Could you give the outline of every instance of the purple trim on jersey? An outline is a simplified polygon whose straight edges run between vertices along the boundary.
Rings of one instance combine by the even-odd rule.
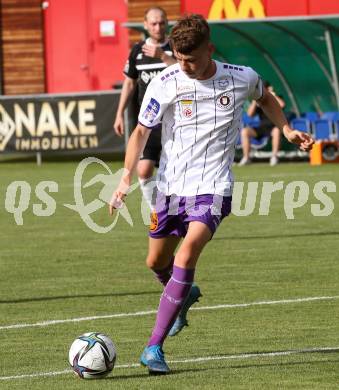
[[[153,238],[160,238],[172,235],[179,237],[185,237],[188,229],[189,223],[193,221],[198,221],[207,225],[213,235],[221,222],[231,211],[231,205],[232,197],[223,197],[220,195],[214,195],[210,194],[187,197],[182,197],[174,195],[167,196],[158,191],[155,209],[152,218],[152,228],[148,235]]]
[[[161,77],[161,81],[167,80],[165,79],[171,76],[169,75],[173,75],[180,72],[181,71],[177,69],[173,71],[170,71],[172,72],[166,74]]]
[[[226,69],[231,69],[239,71],[244,71],[242,70],[244,69],[239,67],[226,64],[225,64],[222,66]]]
[[[147,128],[151,130],[161,130],[162,126],[161,124],[157,124],[157,125],[150,127],[152,126],[148,126],[144,124],[139,120],[138,123]]]

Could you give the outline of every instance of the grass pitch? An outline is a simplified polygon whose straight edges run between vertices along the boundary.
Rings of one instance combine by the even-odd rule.
[[[1,235],[0,266],[0,389],[175,389],[337,389],[339,381],[339,193],[339,165],[312,167],[306,164],[282,164],[273,168],[260,164],[234,169],[236,180],[242,182],[258,181],[258,192],[253,212],[247,216],[232,215],[223,221],[214,238],[205,249],[198,263],[196,278],[204,296],[189,314],[189,327],[176,337],[167,340],[164,348],[173,373],[165,377],[149,377],[147,371],[137,365],[139,356],[150,334],[156,314],[140,313],[156,310],[161,288],[144,264],[147,247],[147,229],[140,215],[140,191],[136,191],[127,198],[127,205],[133,220],[133,227],[120,218],[114,229],[106,234],[98,234],[89,229],[77,213],[63,206],[75,203],[73,178],[77,163],[44,163],[40,168],[31,163],[1,163],[0,178],[0,221]],[[118,352],[117,366],[106,380],[80,381],[68,369],[67,355],[69,347],[75,337],[87,331],[99,331],[108,334],[116,344]],[[25,181],[31,192],[26,211],[22,215],[23,225],[18,226],[9,210],[9,185],[15,181]],[[46,206],[34,192],[40,181],[58,182],[57,192],[49,193],[55,201],[55,213],[50,216],[35,216],[38,205]],[[326,192],[334,208],[330,216],[313,216],[315,204],[325,207],[313,192],[319,181],[330,181],[338,187],[336,192]],[[296,191],[292,200],[286,196],[286,185],[296,181],[305,183],[309,190],[308,199],[303,206],[294,210],[294,219],[286,219],[286,205],[296,202],[300,193]],[[272,194],[268,215],[260,215],[260,195],[264,181],[283,182],[283,189]],[[91,215],[98,225],[105,226],[110,222],[105,206]],[[102,187],[99,183],[82,191],[87,203],[97,198]],[[89,179],[98,173],[106,173],[100,165],[91,165],[86,173]],[[116,170],[122,166],[118,163],[110,163],[111,170]],[[245,208],[245,194],[242,203]]]

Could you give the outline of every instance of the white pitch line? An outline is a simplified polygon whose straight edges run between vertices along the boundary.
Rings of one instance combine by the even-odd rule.
[[[91,321],[105,319],[133,317],[144,316],[158,313],[157,310],[147,310],[149,311],[144,311],[125,313],[120,313],[97,316],[93,316],[56,320],[51,320],[34,323],[29,324],[25,323],[0,326],[0,331],[3,330],[19,329],[26,328],[43,327],[60,324],[76,322]],[[339,299],[339,296],[324,296],[320,297],[310,297],[290,299],[267,301],[261,301],[248,303],[230,304],[222,304],[210,306],[194,307],[190,308],[190,310],[215,310],[232,308],[236,308],[256,306],[266,305],[289,304],[316,301],[334,300]]]
[[[155,310],[151,310],[147,311],[144,311],[128,313],[119,313],[106,315],[96,316],[92,316],[60,320],[52,320],[39,322],[31,324],[25,324],[27,323],[9,325],[0,327],[0,330],[13,329],[27,328],[38,327],[43,327],[53,325],[75,322],[89,321],[101,319],[111,318],[132,317],[142,316],[154,314],[158,311]]]
[[[223,304],[211,306],[199,307],[193,307],[189,310],[214,310],[226,308],[248,307],[252,306],[261,305],[268,305],[285,304],[296,303],[327,300],[332,300],[339,299],[339,296],[324,296],[322,297],[311,297],[291,299],[280,300],[270,301],[261,301],[248,303],[232,304]]]
[[[207,356],[206,357],[190,358],[175,360],[168,361],[169,364],[177,364],[198,363],[212,361],[217,361],[241,359],[261,358],[270,357],[287,356],[291,355],[312,353],[331,352],[339,352],[339,347],[320,347],[318,348],[312,348],[297,350],[278,351],[274,352],[258,353],[252,353],[233,355]],[[72,372],[71,368],[66,370],[58,371],[41,373],[25,374],[13,376],[0,377],[0,380],[13,380],[30,378],[41,377],[45,377],[61,375],[65,375]],[[116,365],[114,369],[127,368],[135,368],[140,367],[140,364],[132,363],[130,364]]]

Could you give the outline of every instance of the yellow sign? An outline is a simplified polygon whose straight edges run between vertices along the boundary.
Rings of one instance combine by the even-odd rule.
[[[238,7],[235,5],[234,0],[214,0],[212,5],[209,11],[208,19],[221,19],[225,18],[230,19],[240,19],[252,17],[256,18],[265,17],[265,12],[262,0],[241,0]]]

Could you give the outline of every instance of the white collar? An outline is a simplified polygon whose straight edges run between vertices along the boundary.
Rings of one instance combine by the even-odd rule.
[[[151,38],[149,36],[145,41],[145,42],[147,45],[158,46],[162,47],[167,45],[168,44],[168,40],[167,39],[163,42],[158,44],[155,44],[151,42]]]

